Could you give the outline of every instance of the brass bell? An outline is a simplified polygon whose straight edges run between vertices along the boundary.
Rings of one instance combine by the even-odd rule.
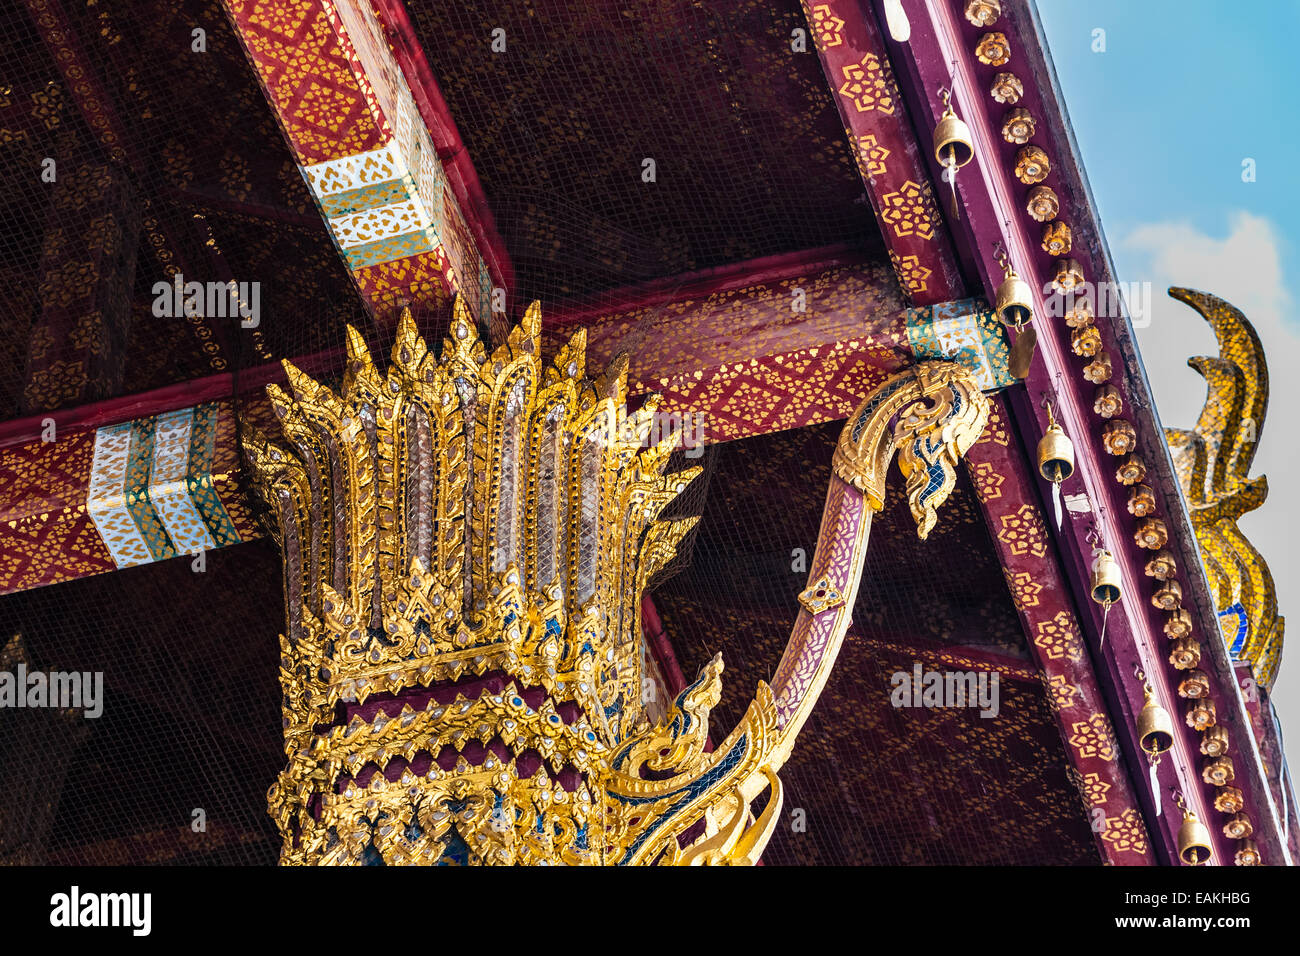
[[[1107,606],[1117,603],[1122,595],[1121,577],[1118,564],[1109,551],[1103,549],[1098,553],[1093,562],[1091,573],[1091,596],[1094,601]]]
[[[995,312],[1004,325],[1019,329],[1033,319],[1032,292],[1028,284],[1021,279],[1007,260],[1004,264],[1005,277],[995,293]]]
[[[1207,827],[1201,823],[1193,812],[1184,809],[1184,818],[1178,832],[1178,845],[1179,855],[1185,864],[1196,866],[1202,865],[1208,861],[1211,855],[1211,836]]]
[[[1051,404],[1048,403],[1049,426],[1038,444],[1037,455],[1039,471],[1043,478],[1055,484],[1059,484],[1070,477],[1074,470],[1074,451],[1072,443],[1054,417]]]
[[[960,168],[969,163],[973,158],[973,148],[970,130],[966,123],[956,115],[950,103],[950,91],[940,90],[940,96],[944,105],[943,112],[933,134],[933,142],[935,157],[945,169]]]
[[[1174,729],[1171,715],[1155,700],[1153,690],[1149,682],[1144,688],[1145,701],[1138,717],[1138,726],[1141,749],[1152,756],[1158,756],[1168,751],[1172,746],[1174,738]]]
[[[935,157],[943,169],[942,179],[950,185],[952,200],[952,210],[954,217],[960,217],[955,183],[958,170],[973,160],[973,147],[969,126],[955,114],[950,103],[951,91],[941,90],[940,95],[945,108],[934,130],[933,143]]]

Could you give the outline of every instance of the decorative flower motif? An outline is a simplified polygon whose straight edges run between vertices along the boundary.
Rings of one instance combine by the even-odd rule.
[[[1208,676],[1202,671],[1198,669],[1193,669],[1178,683],[1178,693],[1180,697],[1191,699],[1207,698],[1210,692]]]
[[[990,89],[990,94],[997,102],[1010,105],[1017,103],[1023,95],[1024,91],[1023,85],[1017,76],[1009,72],[1000,72],[994,77]]]
[[[822,50],[840,46],[843,41],[843,35],[844,21],[834,15],[829,4],[818,4],[812,7],[813,27],[817,44]]]
[[[1103,428],[1102,435],[1103,445],[1108,453],[1117,457],[1126,455],[1136,446],[1136,434],[1133,425],[1124,419],[1114,419],[1107,422]]]
[[[968,472],[977,491],[977,495],[982,502],[987,502],[1001,497],[1001,487],[1006,478],[994,470],[991,462],[981,462],[972,468]]]
[[[1164,633],[1169,639],[1174,640],[1187,636],[1192,632],[1193,624],[1190,613],[1185,609],[1181,608],[1170,613],[1163,627]]]
[[[982,64],[993,66],[1002,66],[1010,60],[1010,48],[1006,36],[1000,32],[988,32],[981,37],[975,49],[976,55]]]
[[[1187,726],[1199,732],[1206,730],[1215,725],[1217,718],[1213,700],[1208,698],[1197,700],[1188,701],[1185,718]]]
[[[57,409],[72,403],[77,399],[88,379],[86,368],[80,361],[55,361],[46,368],[33,370],[29,375],[27,384],[24,390],[24,400],[28,408],[41,411]]]
[[[1182,595],[1180,582],[1172,578],[1164,582],[1152,595],[1152,603],[1156,608],[1167,611],[1173,611],[1181,608]]]
[[[1199,666],[1201,658],[1201,648],[1194,638],[1186,637],[1173,642],[1169,658],[1170,664],[1180,670],[1189,670]]]
[[[917,254],[900,257],[891,249],[889,256],[900,284],[910,293],[914,296],[927,291],[927,280],[932,271],[921,264]]]
[[[1056,712],[1073,707],[1075,703],[1075,698],[1081,694],[1080,688],[1076,685],[1069,683],[1064,675],[1058,674],[1044,681],[1049,703]]]
[[[1162,519],[1154,517],[1146,517],[1139,522],[1138,527],[1134,535],[1134,540],[1139,546],[1152,550],[1162,549],[1168,541],[1168,532],[1165,524]]]
[[[1021,610],[1037,606],[1041,602],[1038,596],[1042,589],[1042,585],[1035,582],[1029,572],[1021,571],[1013,574],[1004,568],[1004,573],[1016,607]]]
[[[1253,825],[1247,815],[1243,813],[1238,813],[1230,818],[1223,826],[1223,834],[1232,840],[1243,840],[1253,835]]]
[[[1129,487],[1127,506],[1128,511],[1136,517],[1144,517],[1155,513],[1156,505],[1152,489],[1147,484],[1137,484]]]
[[[1046,532],[1039,513],[1033,505],[1024,504],[1013,514],[999,516],[1001,526],[996,537],[1008,546],[1013,555],[1031,554],[1035,557],[1042,557],[1047,553]]]
[[[1036,124],[1035,120],[1028,110],[1021,108],[1015,108],[1005,113],[1001,130],[1004,140],[1009,143],[1019,145],[1024,145],[1034,136]]]
[[[1103,418],[1109,419],[1123,411],[1122,397],[1114,385],[1106,384],[1098,387],[1095,393],[1094,402],[1094,412]]]
[[[810,614],[817,615],[829,609],[840,606],[844,601],[844,596],[833,584],[828,576],[823,576],[798,595],[799,602]]]
[[[1053,290],[1063,294],[1068,294],[1083,285],[1084,279],[1082,268],[1076,259],[1069,258],[1057,260],[1056,270],[1052,283]]]
[[[1093,713],[1087,721],[1080,721],[1072,724],[1068,740],[1081,757],[1088,758],[1095,757],[1107,761],[1115,760],[1117,753],[1113,734],[1108,720],[1103,713]]]
[[[1170,578],[1176,571],[1176,561],[1173,554],[1167,550],[1161,550],[1148,561],[1145,566],[1145,575],[1164,581]],[[1151,493],[1148,487],[1146,492]],[[1136,514],[1131,507],[1130,511]],[[1141,487],[1146,488],[1145,484]]]
[[[1094,318],[1090,294],[1075,294],[1064,295],[1065,303],[1068,307],[1063,315],[1066,325],[1072,328],[1077,328],[1093,324]]]
[[[1055,660],[1065,657],[1072,661],[1080,661],[1084,655],[1083,646],[1071,617],[1066,611],[1060,611],[1050,620],[1037,622],[1034,644],[1040,648],[1049,660]]]
[[[1053,256],[1063,256],[1068,254],[1072,247],[1072,232],[1069,226],[1065,222],[1057,220],[1044,225],[1041,245],[1044,251]]]
[[[1141,457],[1134,453],[1127,456],[1117,469],[1116,478],[1121,484],[1132,485],[1143,481],[1146,475],[1146,470],[1144,462]]]
[[[1059,200],[1056,193],[1051,187],[1043,185],[1037,185],[1030,190],[1027,197],[1027,212],[1035,221],[1046,222],[1055,219],[1059,212]]]
[[[868,52],[859,63],[851,63],[841,67],[846,82],[837,90],[840,94],[851,100],[858,112],[878,111],[887,115],[894,114],[896,87],[888,61],[881,61],[874,53]]]
[[[1113,845],[1117,851],[1144,854],[1147,848],[1147,835],[1141,816],[1135,808],[1127,807],[1119,817],[1106,817],[1105,827],[1101,835],[1103,840]]]
[[[1083,775],[1076,776],[1076,784],[1084,796],[1086,802],[1090,805],[1101,805],[1107,803],[1107,795],[1112,786],[1101,779],[1100,775],[1094,772]]]
[[[1226,728],[1218,724],[1203,731],[1200,749],[1205,756],[1216,757],[1227,753],[1229,748],[1229,740]]]
[[[1248,839],[1243,841],[1241,845],[1234,855],[1234,863],[1238,866],[1256,866],[1262,864],[1262,857],[1255,841]]]
[[[905,181],[898,190],[883,195],[880,219],[891,227],[898,238],[905,238],[913,235],[926,240],[932,239],[941,221],[930,185]]]
[[[1215,786],[1225,786],[1231,783],[1236,776],[1231,758],[1225,755],[1217,757],[1205,762],[1202,769],[1202,778],[1205,783]]]
[[[1029,145],[1021,147],[1016,154],[1014,171],[1017,178],[1025,185],[1033,185],[1041,182],[1050,174],[1051,164],[1045,152],[1038,146]]]
[[[1093,356],[1101,349],[1102,345],[1100,334],[1095,325],[1091,325],[1074,329],[1071,334],[1071,349],[1077,355],[1087,357]]]
[[[870,179],[875,176],[882,175],[886,172],[885,159],[890,155],[890,151],[878,143],[874,134],[853,135],[851,131],[847,131],[849,135],[858,166],[864,178]]]
[[[1214,801],[1215,808],[1224,814],[1234,814],[1242,810],[1244,803],[1244,795],[1240,789],[1230,786],[1223,786],[1217,791]]]
[[[1001,8],[999,0],[968,0],[965,6],[964,13],[968,21],[976,27],[988,27],[997,21],[1001,14]]]
[[[1103,350],[1097,353],[1089,364],[1083,368],[1083,376],[1089,381],[1095,384],[1101,384],[1109,381],[1112,375],[1112,364],[1108,353]]]
[[[75,347],[85,351],[96,357],[106,355],[108,351],[107,333],[104,326],[104,319],[97,311],[83,315],[79,320],[69,336],[69,342]]]

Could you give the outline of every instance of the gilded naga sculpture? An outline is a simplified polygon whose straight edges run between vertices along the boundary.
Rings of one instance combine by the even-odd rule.
[[[284,567],[288,624],[280,644],[286,766],[268,793],[286,864],[672,864],[756,862],[782,811],[778,770],[825,680],[846,630],[871,513],[880,506],[884,468],[897,448],[923,536],[955,479],[955,462],[983,428],[988,404],[968,373],[955,363],[928,363],[892,377],[851,418],[837,454],[831,499],[843,504],[826,520],[800,618],[772,688],[761,682],[742,722],[708,753],[709,713],[719,699],[723,661],[715,657],[657,721],[648,712],[639,598],[695,521],[658,517],[700,469],[664,474],[677,435],[648,446],[657,398],[628,413],[625,358],[589,379],[582,330],[548,363],[540,355],[540,309],[535,303],[501,346],[488,355],[464,306],[457,301],[447,339],[435,355],[404,313],[387,371],[381,373],[356,330],[348,329],[348,364],[339,394],[286,363],[291,391],[268,389],[283,434],[274,439],[250,429],[243,436],[258,490],[271,509]]]
[[[1187,362],[1207,380],[1207,399],[1193,430],[1166,428],[1165,432],[1190,511],[1227,644],[1234,657],[1252,662],[1257,680],[1270,689],[1279,666],[1285,619],[1278,615],[1275,583],[1265,560],[1237,526],[1238,518],[1262,505],[1269,491],[1266,476],[1251,478],[1249,472],[1258,447],[1268,403],[1269,383],[1264,351],[1254,328],[1242,312],[1215,295],[1174,287],[1168,293],[1193,308],[1212,326],[1219,349],[1218,357],[1193,357]]]

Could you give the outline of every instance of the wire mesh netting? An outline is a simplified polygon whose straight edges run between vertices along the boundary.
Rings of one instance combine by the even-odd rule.
[[[110,4],[0,0],[0,277],[11,291],[0,308],[0,414],[6,418],[65,408],[332,347],[341,342],[342,321],[362,315],[361,304],[220,4],[198,0]],[[238,328],[239,317],[184,315],[158,305],[156,283],[171,282],[178,271],[187,283],[257,282],[259,313],[278,318],[250,331]]]
[[[0,419],[69,408],[227,371],[239,416],[266,422],[256,370],[285,356],[326,377],[341,368],[344,324],[357,324],[377,356],[387,355],[394,329],[368,317],[218,2],[58,3],[0,0],[0,276],[11,290],[0,310]],[[783,253],[844,246],[881,259],[881,242],[815,52],[793,53],[791,35],[808,26],[794,0],[643,4],[492,1],[472,4],[410,4],[409,14],[460,129],[518,277],[510,309],[536,298],[548,309],[579,303],[597,314],[626,300],[626,286],[666,278],[665,303],[680,275]],[[0,863],[273,863],[279,849],[265,794],[283,762],[276,663],[284,604],[277,549],[265,539],[209,552],[201,573],[185,557],[0,597],[0,668],[103,673],[103,715],[93,720],[58,710],[0,710],[0,748],[13,772],[0,805]],[[882,705],[889,672],[936,648],[981,646],[1023,662],[1024,643],[971,493],[961,486],[929,543],[914,543],[896,486],[879,518],[844,660],[785,773],[788,805],[808,811],[807,831],[781,830],[769,852],[772,862],[1085,862],[1094,858],[1041,690],[1022,682],[1003,692],[1011,722],[897,713]],[[836,425],[712,446],[701,460],[706,471],[674,507],[705,518],[653,595],[687,676],[720,649],[728,664],[714,738],[737,721],[758,680],[770,678],[798,607],[799,553],[812,557]],[[179,270],[189,279],[258,281],[263,322],[251,333],[212,317],[158,314],[153,287]],[[445,311],[416,315],[433,343],[445,329]],[[1001,824],[1016,826],[1018,839],[998,841]],[[506,51],[491,49],[500,28]]]

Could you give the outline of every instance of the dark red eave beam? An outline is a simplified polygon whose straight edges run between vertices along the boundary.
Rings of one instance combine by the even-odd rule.
[[[866,0],[801,0],[821,62],[897,276],[913,305],[922,306],[963,298],[966,293],[956,256],[923,152],[930,138],[914,130],[876,20]]]

